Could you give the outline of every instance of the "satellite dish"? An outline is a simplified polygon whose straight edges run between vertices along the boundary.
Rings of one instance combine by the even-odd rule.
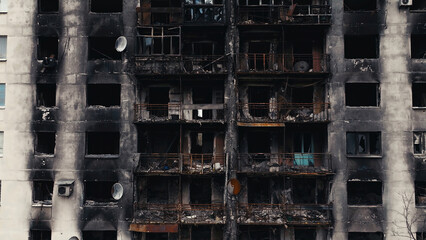
[[[116,183],[112,186],[111,191],[111,192],[113,199],[118,200],[120,200],[122,198],[124,190],[122,185],[120,183]]]
[[[118,37],[115,43],[115,48],[117,52],[122,52],[126,49],[127,45],[127,39],[123,36],[119,36],[121,37]]]
[[[70,240],[80,240],[75,236],[74,236],[69,239]]]
[[[304,61],[299,61],[294,64],[294,70],[297,72],[306,72],[309,70],[309,66],[310,67],[308,62]]]
[[[239,194],[241,190],[241,186],[240,182],[236,179],[230,179],[227,184],[227,189],[229,193],[233,195],[237,195]]]

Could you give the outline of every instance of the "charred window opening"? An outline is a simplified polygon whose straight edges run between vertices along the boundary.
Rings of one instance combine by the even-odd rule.
[[[297,87],[292,88],[292,103],[312,103],[313,101],[313,95],[314,89],[311,85],[311,87],[301,87],[295,88]]]
[[[37,132],[36,134],[36,138],[35,153],[38,154],[54,154],[55,150],[55,143],[56,133],[54,132]]]
[[[271,143],[271,137],[270,133],[266,132],[259,132],[255,131],[257,132],[252,132],[248,133],[247,141],[248,143],[248,152],[251,153],[270,153],[271,151],[270,147]]]
[[[426,240],[426,232],[417,232],[416,235],[416,240]]]
[[[168,28],[158,27],[153,28],[138,28],[138,55],[180,55],[180,41],[181,29],[178,27]]]
[[[212,104],[213,102],[213,93],[212,88],[202,87],[193,87],[192,92],[192,103],[195,104]],[[193,119],[212,119],[213,117],[213,110],[207,109],[194,109],[192,115],[193,115]]]
[[[121,53],[116,51],[115,47],[116,37],[89,37],[88,42],[88,49],[89,47],[88,55],[88,60],[104,59],[113,60],[121,60]]]
[[[248,192],[248,203],[271,203],[270,181],[270,179],[266,178],[248,178],[247,186]]]
[[[419,0],[415,0],[414,2],[413,0],[413,4],[410,9],[411,10],[426,10],[426,2],[424,1]]]
[[[176,132],[173,128],[168,131],[155,131],[147,133],[140,130],[138,133],[139,139],[139,151],[142,153],[179,153],[179,132]]]
[[[107,13],[122,12],[123,7],[122,2],[124,0],[90,0],[91,2],[91,12],[100,13]]]
[[[37,84],[36,88],[37,94],[36,92],[37,102],[37,106],[49,107],[53,107],[56,106],[56,84]]]
[[[347,148],[347,155],[381,155],[381,132],[349,132],[346,134]]]
[[[148,177],[147,180],[147,187],[148,185],[147,194],[147,202],[150,203],[163,204],[167,204],[169,200],[169,178],[165,177],[160,177],[154,176],[156,177]]]
[[[146,238],[136,238],[139,240],[139,239],[142,240],[169,240],[169,233],[146,233]],[[170,239],[175,239],[173,238],[172,238]]]
[[[411,35],[411,58],[416,59],[425,59],[426,57],[426,45],[424,44],[426,41],[426,34],[422,34],[424,35]]]
[[[382,205],[382,182],[378,181],[374,182],[360,181],[348,181],[347,186],[347,197],[349,205]]]
[[[269,87],[254,87],[254,86],[248,88],[248,93],[249,111],[250,115],[254,117],[267,117],[269,112],[269,105],[271,94],[271,88]]]
[[[86,240],[117,240],[117,232],[115,231],[83,231],[83,239]]]
[[[41,203],[50,205],[52,203],[53,187],[53,181],[33,181],[33,202],[36,203]]]
[[[39,5],[38,3],[39,9],[39,13],[57,13],[59,8],[59,0],[39,0]]]
[[[349,232],[348,235],[348,240],[383,240],[384,238],[383,233],[379,232]]]
[[[204,56],[215,55],[215,43],[213,42],[205,41],[202,41],[198,42],[193,42],[192,45],[192,55],[200,56]]]
[[[416,205],[420,205],[422,206],[426,205],[426,182],[419,181],[415,181],[415,197],[416,197],[415,201]]]
[[[155,8],[156,7],[181,7],[180,1],[172,0],[151,0],[151,7]]]
[[[191,230],[191,238],[192,240],[203,239],[207,239],[205,240],[211,239],[211,230],[210,226],[204,225],[201,225],[197,226],[193,226]]]
[[[258,71],[262,71],[270,69],[270,61],[269,54],[271,50],[271,42],[259,41],[251,41],[253,42],[249,42],[248,49],[248,59],[249,69],[252,70]]]
[[[58,37],[39,37],[38,40],[38,47],[37,56],[38,60],[42,60],[47,61],[51,60],[56,62],[56,59],[58,59]],[[53,63],[46,62],[45,65],[51,64],[52,65]]]
[[[246,226],[242,225],[239,230],[240,230],[240,240],[267,240],[265,239],[272,240],[281,239],[280,236],[280,232],[279,228],[276,227],[255,225],[250,225]]]
[[[107,107],[114,106],[120,106],[121,95],[121,85],[119,84],[88,84],[87,87],[87,102],[89,106],[98,105]]]
[[[345,59],[360,59],[364,58],[369,59],[373,59],[378,58],[379,54],[379,43],[377,35],[345,35],[344,41],[345,55]]]
[[[346,106],[361,107],[359,106],[378,107],[379,105],[379,84],[375,83],[346,83],[345,86]]]
[[[426,152],[426,132],[414,132],[413,135],[413,139],[414,153],[417,154],[425,154]]]
[[[89,155],[94,154],[92,155],[105,154],[118,155],[119,153],[120,137],[120,133],[118,132],[88,132],[86,133],[87,139],[87,154]]]
[[[49,230],[31,230],[30,233],[30,240],[51,240],[51,231]]]
[[[307,178],[308,179],[302,178],[295,178],[291,181],[293,181],[292,196],[293,194],[293,202],[296,204],[315,204],[316,202],[316,180]]]
[[[108,181],[87,181],[86,183],[85,181],[84,192],[85,202],[91,201],[96,202],[112,202],[117,201],[113,199],[111,192],[112,192],[112,188],[115,183],[116,182]]]
[[[167,87],[151,87],[153,88],[149,88],[148,97],[148,104],[149,102],[148,110],[151,116],[160,117],[167,117],[168,115],[168,111],[170,99],[169,95],[170,89]]]
[[[377,1],[375,0],[344,0],[344,11],[376,11],[377,9]]]
[[[211,179],[209,178],[193,178],[192,180],[191,178],[190,189],[190,203],[193,204],[211,204],[212,190],[212,186]],[[204,239],[202,238],[195,238],[198,239]]]
[[[213,153],[214,141],[214,135],[213,133],[203,132],[192,132],[191,135],[191,153],[199,154],[208,153]]]
[[[412,86],[412,96],[413,100],[412,101],[413,107],[426,107],[426,83],[413,83]]]
[[[296,229],[294,230],[295,238],[293,239],[298,240],[303,240],[312,239],[316,239],[316,229]]]

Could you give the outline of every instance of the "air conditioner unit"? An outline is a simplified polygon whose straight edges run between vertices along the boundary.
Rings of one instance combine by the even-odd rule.
[[[57,180],[58,188],[58,196],[64,197],[68,197],[72,194],[73,190],[74,180],[59,180],[58,182]]]
[[[413,2],[413,0],[400,0],[400,6],[412,6]]]

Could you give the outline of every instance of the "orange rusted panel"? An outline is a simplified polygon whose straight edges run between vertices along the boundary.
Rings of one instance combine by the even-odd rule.
[[[162,225],[154,224],[140,224],[132,223],[129,230],[131,231],[138,232],[157,233],[177,233],[178,231],[178,224],[160,224]]]
[[[286,125],[283,123],[252,123],[238,122],[237,124],[238,126],[249,127],[283,127]]]

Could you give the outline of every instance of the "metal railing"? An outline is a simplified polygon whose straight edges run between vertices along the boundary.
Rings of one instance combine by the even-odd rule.
[[[325,54],[281,54],[259,53],[239,53],[239,72],[294,72],[305,73],[309,72],[318,73],[324,73],[329,71],[328,67],[329,63],[329,56]]]
[[[185,5],[185,10],[184,19],[186,23],[223,23],[224,21],[224,9],[223,5],[213,5],[209,4],[211,5]]]
[[[239,103],[238,120],[242,122],[311,122],[321,122],[329,120],[329,113],[330,103],[317,102],[315,103]]]
[[[223,169],[225,157],[223,154],[215,154],[211,153],[209,154],[182,154],[183,166],[183,171],[186,172],[197,172],[202,174],[205,173],[210,173],[214,171],[222,171]]]

